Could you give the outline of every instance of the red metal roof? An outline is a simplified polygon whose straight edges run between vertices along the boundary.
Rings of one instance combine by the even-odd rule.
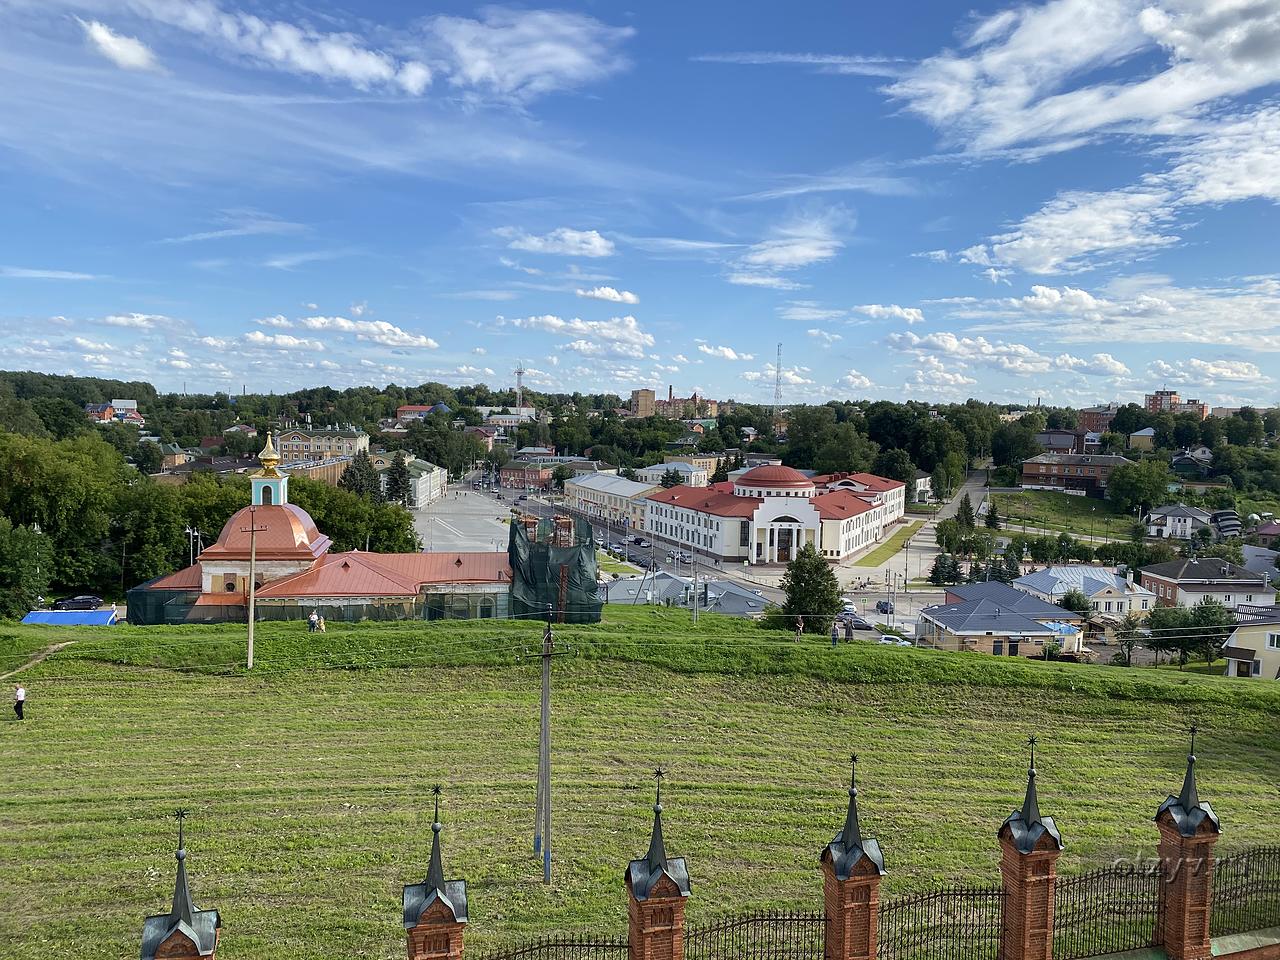
[[[833,519],[842,520],[872,510],[873,505],[853,491],[845,490],[835,490],[810,498],[810,503],[817,508],[822,519]]]
[[[656,502],[725,517],[750,517],[762,501],[760,498],[744,497],[707,488],[697,488],[680,485],[651,493],[648,498]]]
[[[309,514],[298,505],[286,504],[242,508],[229,519],[216,542],[201,554],[201,559],[214,560],[232,559],[249,560],[251,546],[249,528],[251,524],[256,527],[256,554],[258,560],[301,560],[316,559],[327,552],[331,544],[330,537],[319,532]]]
[[[894,480],[863,472],[858,472],[841,475],[833,475],[832,482],[835,482],[835,478],[852,480],[864,486],[870,491],[883,492],[906,486],[903,482]]]
[[[740,485],[767,487],[808,487],[813,485],[813,481],[808,477],[793,468],[779,465],[763,465],[749,470],[738,478],[736,482]]]
[[[511,571],[508,556],[502,552],[464,553],[385,554],[353,552],[325,555],[308,571],[267,583],[256,594],[263,599],[354,596],[367,597],[414,597],[424,585],[460,583],[510,583]]]
[[[200,590],[202,582],[202,573],[200,563],[193,565],[163,577],[151,584],[149,589]]]

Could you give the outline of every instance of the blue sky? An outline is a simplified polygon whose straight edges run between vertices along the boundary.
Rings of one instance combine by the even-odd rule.
[[[1083,404],[1136,397],[1163,384],[1216,404],[1273,404],[1280,356],[1280,0],[1060,0],[1039,4],[887,4],[735,2],[489,6],[215,0],[0,0],[0,352],[4,367],[151,379],[164,389],[284,390],[319,384],[511,383],[518,361],[539,388],[618,391],[644,386],[750,400],[772,399],[776,343],[783,343],[784,396],[793,402],[873,397]]]

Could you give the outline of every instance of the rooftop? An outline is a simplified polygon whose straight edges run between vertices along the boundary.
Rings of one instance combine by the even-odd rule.
[[[1141,568],[1143,573],[1180,582],[1198,582],[1209,583],[1224,582],[1265,583],[1265,578],[1243,567],[1219,558],[1189,559],[1185,558]]]
[[[751,517],[761,502],[760,498],[738,496],[734,494],[719,491],[712,488],[696,488],[679,485],[663,490],[656,491],[648,495],[648,499],[658,503],[665,504],[725,517]]]
[[[1116,466],[1132,463],[1127,458],[1118,455],[1096,454],[1067,454],[1046,452],[1027,459],[1022,463],[1041,464],[1080,465],[1088,464]]]
[[[624,497],[639,497],[653,489],[653,484],[639,481],[633,481],[621,476],[601,473],[579,475],[567,481],[564,486]]]

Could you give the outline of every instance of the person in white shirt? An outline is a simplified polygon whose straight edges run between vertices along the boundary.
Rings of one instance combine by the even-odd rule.
[[[14,711],[18,721],[24,720],[24,709],[26,696],[26,692],[24,686],[18,685],[15,691]]]

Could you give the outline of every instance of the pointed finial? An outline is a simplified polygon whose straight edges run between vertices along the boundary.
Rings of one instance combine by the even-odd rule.
[[[653,773],[656,783],[656,799],[653,807],[654,813],[654,820],[650,843],[646,858],[651,874],[666,869],[667,863],[661,817],[663,809],[661,801],[661,783],[666,774],[666,770],[662,766],[657,766]]]
[[[1200,806],[1195,776],[1195,742],[1198,731],[1197,725],[1193,722],[1189,728],[1190,744],[1183,786],[1179,798],[1179,803],[1185,811],[1190,811]]]
[[[1029,827],[1042,821],[1038,806],[1038,796],[1036,784],[1035,750],[1038,740],[1036,736],[1028,736],[1027,744],[1030,750],[1030,758],[1028,770],[1027,785],[1022,812],[1022,822]]]
[[[176,852],[177,872],[170,917],[175,921],[181,921],[191,925],[196,909],[191,899],[185,866],[184,823],[189,811],[185,808],[178,808],[174,814],[179,826],[178,848]]]
[[[437,784],[432,787],[435,809],[432,827],[433,836],[428,873],[425,883],[428,889],[440,891],[443,895],[445,882],[442,861],[440,834],[442,827],[439,817],[440,798],[442,791],[441,785]]]
[[[184,823],[189,811],[185,808],[176,808],[174,816],[179,825],[178,852],[178,859],[185,859],[184,838]]]
[[[848,792],[849,800],[845,823],[840,838],[846,851],[862,844],[857,807],[856,766],[858,757],[856,753],[850,754],[851,773],[850,786]]]
[[[438,832],[441,828],[439,813],[440,801],[440,797],[442,793],[442,786],[438,783],[432,786],[432,792],[434,799],[433,831]]]

